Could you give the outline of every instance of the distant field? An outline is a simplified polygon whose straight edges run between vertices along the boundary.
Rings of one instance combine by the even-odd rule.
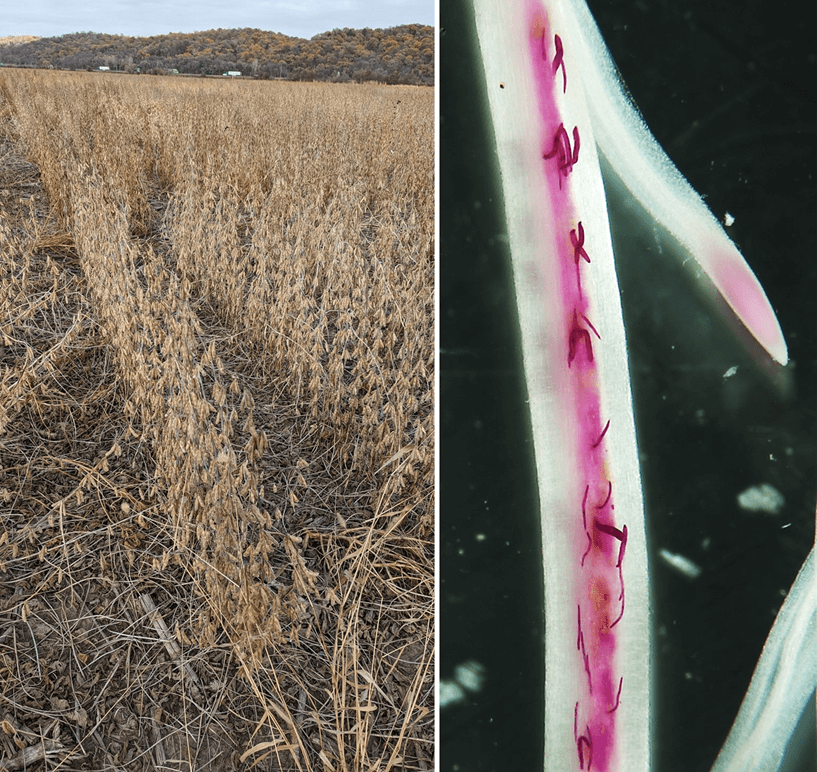
[[[0,46],[22,44],[35,41],[41,38],[35,36],[21,35],[19,36],[0,36]]]
[[[4,718],[0,763],[25,760],[28,769],[95,769],[421,770],[433,768],[433,398],[434,156],[433,91],[427,88],[201,80],[12,70],[0,72],[0,656]]]

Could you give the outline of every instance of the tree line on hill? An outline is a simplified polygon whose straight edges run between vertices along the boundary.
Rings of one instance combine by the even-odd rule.
[[[337,29],[316,35],[307,40],[258,29],[224,29],[143,37],[81,32],[0,47],[0,61],[5,65],[79,70],[106,67],[117,71],[163,74],[176,71],[181,74],[217,75],[235,71],[251,77],[348,82],[376,81],[393,84],[434,85],[434,35],[432,26],[413,24],[383,29]]]

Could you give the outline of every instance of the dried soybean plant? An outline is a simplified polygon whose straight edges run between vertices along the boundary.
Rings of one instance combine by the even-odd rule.
[[[433,93],[423,88],[251,82],[4,70],[0,78],[0,364],[0,558],[1,680],[0,768],[40,761],[60,768],[340,770],[430,769],[433,752]]]

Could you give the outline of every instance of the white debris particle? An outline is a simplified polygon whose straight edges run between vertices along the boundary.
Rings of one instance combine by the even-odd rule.
[[[439,687],[439,702],[441,709],[464,701],[466,696],[464,691],[460,685],[453,681],[445,680],[440,680]]]
[[[724,226],[729,227],[735,222],[735,218],[728,212],[726,212],[724,216]]]
[[[469,660],[463,664],[459,665],[455,668],[455,680],[461,684],[465,689],[471,692],[477,692],[482,688],[485,672],[484,667],[479,663],[473,660]]]
[[[476,693],[481,689],[484,681],[485,673],[484,667],[479,663],[473,660],[469,660],[455,667],[453,679],[441,679],[439,686],[439,703],[441,708],[462,702],[466,699],[467,692]]]
[[[732,367],[731,367],[724,373],[723,378],[726,379],[733,376],[737,373],[738,369],[738,366],[734,366]]]
[[[753,486],[740,493],[737,497],[738,504],[742,509],[753,512],[762,512],[773,515],[778,515],[786,502],[782,494],[769,484],[764,483],[757,486]]]
[[[685,576],[691,579],[696,579],[700,574],[702,569],[691,560],[679,554],[674,553],[662,548],[659,552],[659,556],[670,566]]]
[[[487,537],[486,534],[482,533],[477,533],[475,537],[478,542],[480,542],[485,541]]]

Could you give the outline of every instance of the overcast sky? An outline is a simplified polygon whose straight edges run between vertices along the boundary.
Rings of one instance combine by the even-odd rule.
[[[178,0],[0,0],[0,37],[11,35],[32,35],[46,37],[81,31],[143,36],[173,32],[191,32],[219,28],[258,28],[304,38],[336,28],[386,27],[414,23],[434,25],[434,0],[199,0],[195,3]]]

